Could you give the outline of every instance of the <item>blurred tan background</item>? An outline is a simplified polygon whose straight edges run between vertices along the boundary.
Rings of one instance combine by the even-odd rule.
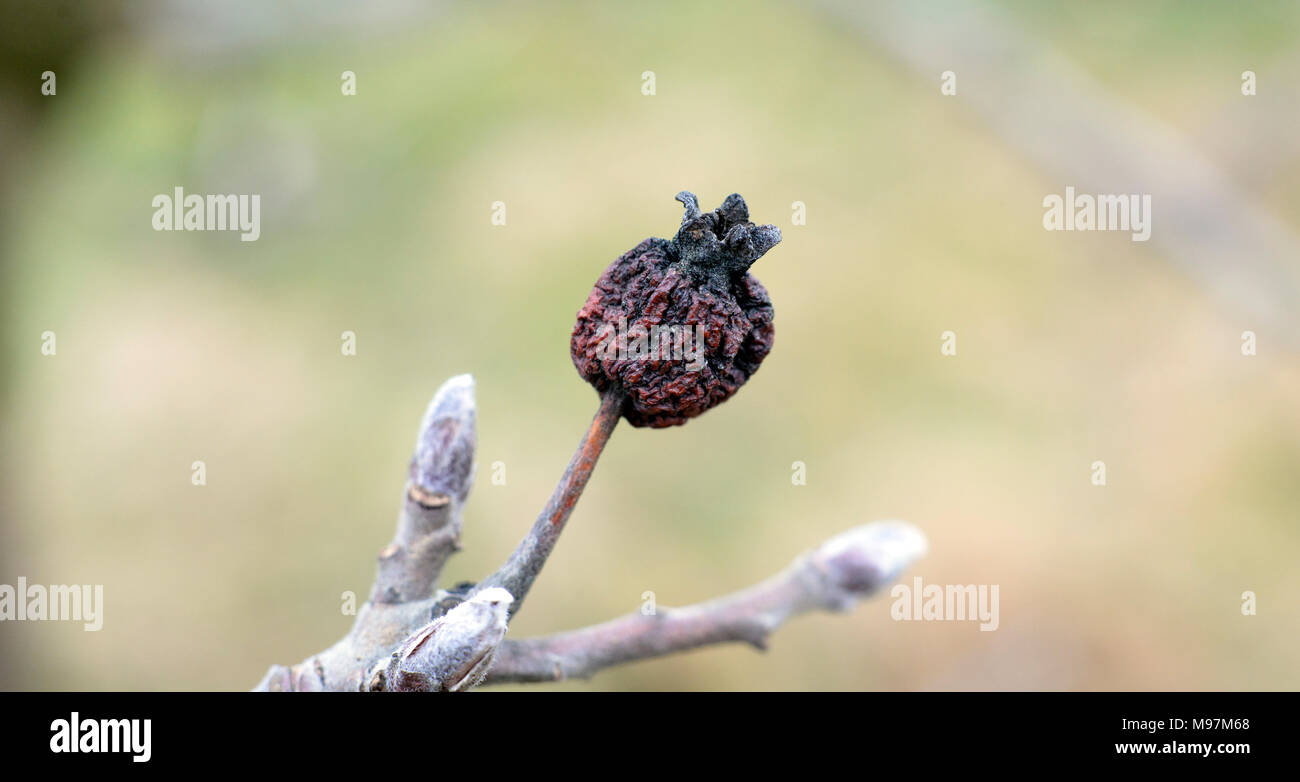
[[[1252,262],[1294,280],[1296,244],[1265,257],[1225,256],[1190,274],[1156,197],[1152,242],[1132,243],[1127,233],[1047,233],[1040,202],[1092,167],[1091,150],[1045,145],[1067,168],[1055,171],[998,121],[1000,101],[1025,97],[1018,81],[962,80],[1000,53],[955,56],[959,95],[940,96],[938,72],[899,55],[912,35],[952,28],[951,6],[927,4],[908,33],[851,4],[340,4],[105,4],[92,20],[75,4],[9,3],[3,88],[3,430],[0,442],[0,583],[104,584],[104,630],[89,634],[77,623],[0,623],[0,689],[248,689],[273,662],[290,664],[334,642],[349,626],[339,595],[368,592],[376,551],[390,539],[419,415],[442,380],[469,371],[479,383],[479,477],[445,584],[486,575],[514,548],[556,481],[597,403],[566,353],[574,316],[603,267],[646,236],[672,236],[682,214],[673,194],[691,188],[708,208],[738,190],[756,220],[782,226],[786,240],[753,268],[776,304],[776,349],[737,398],[684,427],[651,432],[621,425],[511,637],[569,629],[636,610],[647,589],[665,606],[694,602],[753,583],[841,529],[879,518],[905,518],[927,532],[932,552],[911,572],[929,583],[1000,585],[1000,629],[988,634],[972,623],[892,622],[885,594],[845,616],[805,616],[778,632],[767,655],[728,646],[612,670],[561,689],[1294,689],[1300,686],[1300,366],[1288,289],[1252,283],[1227,300],[1221,289]],[[986,22],[1077,70],[1098,99],[1160,125],[1232,183],[1234,204],[1277,222],[1280,237],[1300,232],[1300,6],[1290,3],[995,3]],[[190,193],[261,193],[261,240],[244,244],[234,233],[153,232],[151,198],[178,186]],[[58,67],[57,96],[39,96],[41,70]],[[1240,95],[1242,70],[1259,73],[1259,95]],[[1258,332],[1258,356],[1241,355],[1241,332]],[[942,331],[956,331],[958,355],[940,356]],[[357,356],[340,355],[340,332],[357,333]],[[192,461],[207,462],[207,486],[191,486]],[[357,73],[357,96],[340,95],[342,71]],[[42,331],[57,333],[57,356],[41,356]],[[1258,594],[1258,616],[1241,615],[1244,590]],[[1108,486],[1091,485],[1093,461],[1106,461]],[[791,485],[793,461],[807,463],[807,486]],[[492,202],[506,203],[507,225],[490,224]],[[807,204],[807,225],[791,225],[792,202]],[[495,461],[506,463],[506,485],[489,481]],[[656,95],[641,94],[645,70],[655,71]],[[1220,185],[1184,197],[1226,198]]]

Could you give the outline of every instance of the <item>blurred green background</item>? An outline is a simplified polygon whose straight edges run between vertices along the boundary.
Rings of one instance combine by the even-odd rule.
[[[506,558],[549,494],[597,403],[566,354],[575,313],[605,265],[646,236],[672,236],[681,217],[674,193],[691,188],[708,208],[738,190],[757,221],[781,225],[786,239],[753,268],[776,304],[776,349],[736,398],[685,427],[656,431],[620,427],[511,637],[571,629],[637,610],[647,589],[665,606],[699,601],[762,579],[832,534],[872,519],[904,518],[927,532],[932,552],[911,572],[929,583],[1000,585],[1000,629],[981,633],[973,623],[891,621],[886,594],[843,616],[803,616],[777,634],[767,655],[733,645],[615,669],[559,689],[1297,689],[1300,642],[1300,373],[1291,338],[1224,304],[1151,244],[1121,234],[1044,232],[1041,198],[1064,187],[964,104],[939,94],[939,75],[910,68],[845,21],[845,4],[531,4],[153,3],[98,6],[10,2],[6,10],[3,147],[3,403],[0,583],[104,584],[105,629],[89,634],[77,623],[0,623],[0,689],[248,689],[272,663],[293,663],[331,644],[349,628],[339,595],[368,593],[376,553],[391,537],[416,426],[430,396],[446,377],[469,371],[479,384],[479,478],[445,583],[482,577]],[[998,23],[1074,64],[1112,100],[1168,125],[1289,228],[1300,233],[1300,142],[1278,131],[1300,115],[1300,4],[997,3]],[[234,233],[153,232],[151,198],[178,185],[190,193],[261,193],[261,240],[244,244]],[[57,97],[40,97],[40,73],[57,61]],[[1240,96],[1239,73],[1261,72],[1260,95]],[[1240,355],[1242,330],[1259,330],[1259,355]],[[957,332],[958,356],[940,356],[940,332]],[[357,333],[357,356],[341,356],[340,332]],[[1106,461],[1108,486],[1090,484],[1092,461]],[[207,486],[191,486],[192,461],[207,462]],[[1244,590],[1258,594],[1258,616],[1240,614]],[[42,331],[57,333],[57,356],[41,356]],[[357,95],[340,95],[342,71],[357,73]],[[807,463],[807,486],[791,485],[793,461]],[[792,202],[807,204],[807,226],[791,225]],[[492,202],[506,203],[507,225],[490,224]],[[655,71],[656,95],[641,94],[645,70]],[[495,461],[506,464],[505,486],[489,481]]]

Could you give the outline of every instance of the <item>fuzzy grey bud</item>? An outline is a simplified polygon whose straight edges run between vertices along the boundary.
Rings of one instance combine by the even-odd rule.
[[[826,541],[811,554],[812,562],[827,583],[831,607],[840,610],[847,610],[859,599],[893,582],[909,567],[927,552],[928,546],[925,536],[919,529],[903,521],[890,520],[874,522],[853,528]]]
[[[467,497],[473,482],[476,427],[475,383],[471,375],[466,374],[451,378],[440,387],[427,408],[419,430],[409,473],[412,499],[428,504],[443,502],[440,498],[452,497],[462,504]]]
[[[485,589],[449,611],[410,637],[389,663],[386,679],[388,691],[455,692],[467,690],[479,684],[487,674],[495,658],[496,651],[507,631],[508,609],[514,598],[506,589],[495,587]]]

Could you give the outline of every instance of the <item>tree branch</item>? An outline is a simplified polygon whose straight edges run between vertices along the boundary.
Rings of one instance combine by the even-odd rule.
[[[902,522],[877,522],[842,533],[803,555],[781,573],[749,589],[691,607],[661,610],[656,616],[634,615],[589,628],[533,639],[505,642],[507,604],[521,602],[550,554],[620,416],[624,397],[618,391],[602,393],[601,405],[546,507],[507,563],[467,595],[461,592],[431,594],[443,564],[458,547],[461,509],[472,483],[475,442],[475,410],[472,377],[453,377],[438,390],[422,421],[394,540],[382,551],[370,600],[361,607],[350,631],[337,644],[292,666],[272,665],[255,691],[461,690],[471,688],[487,670],[487,683],[543,681],[590,676],[606,667],[718,643],[742,640],[762,649],[769,634],[791,617],[811,610],[846,610],[863,597],[889,583],[926,550],[921,532]],[[487,591],[502,586],[510,594]]]
[[[473,378],[469,375],[460,375],[445,382],[429,404],[421,424],[409,470],[402,508],[393,540],[379,555],[377,573],[370,598],[373,603],[402,603],[429,597],[445,562],[459,547],[462,508],[473,482],[473,462],[476,443],[476,416]]]
[[[658,610],[654,615],[633,614],[588,628],[534,639],[504,642],[499,649],[486,683],[535,682],[589,677],[607,667],[693,649],[705,645],[741,641],[764,650],[768,636],[791,617],[814,610],[845,611],[876,590],[893,582],[913,561],[924,554],[927,546],[923,533],[905,522],[891,521],[863,525],[836,536],[798,558],[782,572],[748,589],[690,607]]]
[[[446,381],[434,395],[420,423],[394,539],[379,554],[377,571],[369,602],[362,605],[348,634],[330,648],[293,666],[273,665],[254,691],[358,690],[365,686],[367,673],[382,663],[411,635],[429,622],[437,602],[430,596],[444,563],[459,547],[462,508],[472,486],[476,436],[476,408],[473,377],[461,374]]]

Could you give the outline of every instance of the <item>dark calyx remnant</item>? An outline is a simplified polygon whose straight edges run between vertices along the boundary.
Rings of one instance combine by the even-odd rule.
[[[671,244],[682,269],[689,270],[697,279],[707,275],[720,285],[739,275],[745,274],[753,263],[782,239],[780,230],[772,225],[757,226],[749,220],[748,208],[741,195],[733,193],[725,199],[721,207],[709,213],[701,212],[696,195],[684,190],[674,197],[686,207],[681,227]]]
[[[686,208],[682,224],[674,240],[648,238],[613,262],[602,274],[580,312],[571,339],[571,356],[581,376],[602,392],[617,385],[627,394],[622,415],[635,426],[664,427],[681,424],[731,397],[754,373],[774,344],[773,309],[766,290],[747,269],[782,239],[776,226],[750,223],[746,204],[740,194],[729,195],[718,209],[702,213],[695,195],[684,191],[676,196]]]

